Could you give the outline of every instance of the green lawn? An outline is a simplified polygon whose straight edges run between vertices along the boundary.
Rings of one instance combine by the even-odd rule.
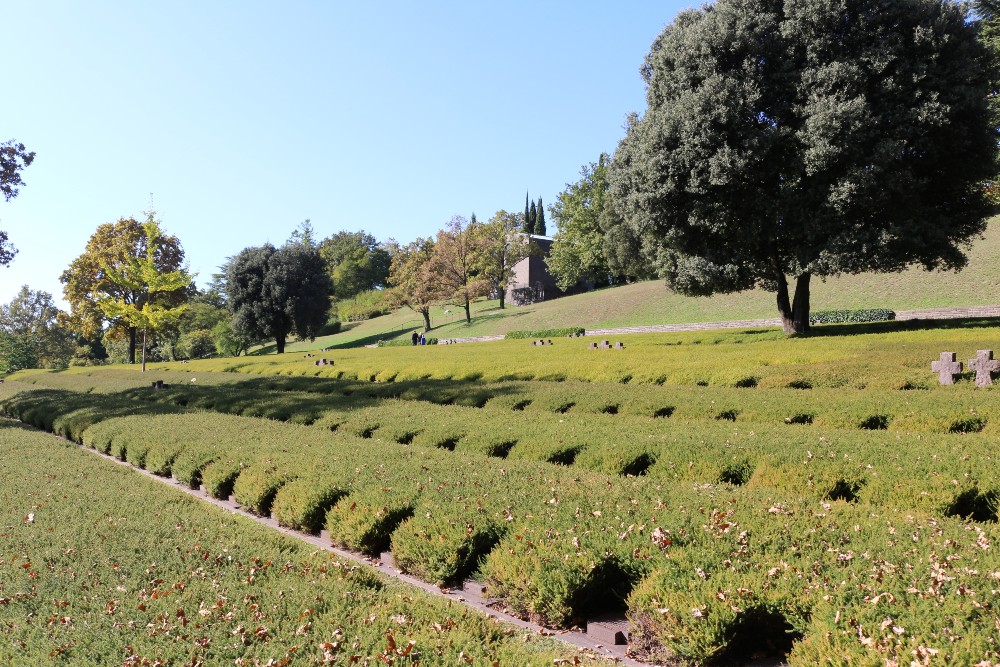
[[[510,306],[501,310],[498,301],[484,300],[473,304],[472,324],[466,324],[460,307],[443,305],[432,311],[432,335],[439,338],[454,338],[503,334],[509,331],[574,326],[595,328],[724,321],[738,319],[772,318],[777,316],[774,294],[760,290],[709,297],[687,297],[671,293],[660,280],[610,288],[522,307]],[[1000,219],[994,219],[983,238],[970,249],[968,267],[960,272],[928,272],[916,267],[897,274],[868,274],[836,277],[825,281],[813,280],[811,298],[812,310],[879,308],[898,310],[956,306],[993,305],[1000,303],[1000,265],[994,259],[1000,255]],[[406,335],[421,324],[420,315],[408,309],[402,309],[393,314],[360,323],[348,323],[340,334],[288,345],[290,352],[335,346],[342,347],[366,344]],[[263,351],[273,351],[273,346],[264,346]]]

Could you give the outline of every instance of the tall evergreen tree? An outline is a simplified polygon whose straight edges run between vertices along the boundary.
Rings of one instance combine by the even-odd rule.
[[[538,236],[546,236],[546,225],[543,205],[541,196],[539,197],[536,212],[536,216],[533,233]]]
[[[526,228],[529,234],[534,234],[537,217],[537,211],[536,206],[534,201],[530,202],[529,218],[526,224]]]
[[[535,231],[535,226],[531,219],[531,204],[529,203],[527,190],[524,194],[524,226],[522,230],[525,234],[529,234]]]

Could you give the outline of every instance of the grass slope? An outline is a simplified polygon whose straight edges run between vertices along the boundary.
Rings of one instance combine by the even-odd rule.
[[[459,307],[437,307],[432,312],[433,337],[443,338],[500,335],[512,330],[539,329],[576,325],[595,328],[724,321],[728,320],[770,318],[777,316],[774,293],[759,290],[709,297],[687,297],[670,292],[659,279],[606,289],[522,307],[499,308],[499,301],[481,301],[473,305],[472,324],[465,323]],[[875,308],[900,310],[956,306],[991,305],[1000,303],[1000,266],[994,260],[1000,253],[1000,219],[993,219],[983,238],[971,247],[968,267],[960,272],[928,272],[916,267],[897,274],[846,275],[812,283],[811,301],[812,310]],[[420,316],[406,308],[394,314],[359,323],[347,324],[343,332],[314,341],[293,343],[287,349],[291,352],[332,346],[341,347],[366,344],[405,335],[421,324]],[[273,345],[263,347],[262,352],[273,352]]]

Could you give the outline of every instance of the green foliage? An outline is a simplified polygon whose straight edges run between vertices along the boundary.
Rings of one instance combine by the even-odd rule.
[[[389,290],[370,290],[359,293],[348,299],[338,299],[336,305],[338,315],[342,321],[351,322],[363,321],[371,318],[389,314],[396,308],[397,304],[395,299]]]
[[[379,290],[387,286],[391,256],[388,249],[377,242],[373,236],[361,230],[357,232],[342,231],[324,239],[317,245],[331,278],[333,294],[338,302],[352,299],[360,294]]]
[[[499,297],[499,305],[502,310],[505,306],[506,290],[513,276],[513,269],[516,264],[532,254],[537,253],[537,246],[532,242],[528,242],[519,231],[523,221],[517,215],[500,210],[486,223],[477,226],[480,251],[476,268],[479,274]]]
[[[176,356],[182,359],[196,359],[209,357],[216,354],[216,338],[213,331],[201,329],[189,332],[182,335],[175,347],[175,352]]]
[[[810,314],[810,324],[851,323],[889,321],[897,319],[894,311],[886,309],[863,309],[861,310],[839,310],[817,311]]]
[[[541,197],[539,197],[538,202],[533,230],[533,234],[539,236],[546,236],[547,233],[544,208]]]
[[[648,108],[641,117],[633,116],[611,164],[611,195],[627,236],[637,240],[641,257],[654,263],[671,288],[692,296],[762,287],[776,292],[786,331],[808,331],[809,277],[869,271],[892,272],[914,263],[929,269],[961,269],[967,243],[981,234],[989,207],[979,184],[996,173],[996,128],[986,104],[992,76],[989,55],[979,42],[966,5],[930,0],[909,0],[870,12],[860,0],[834,4],[811,0],[790,6],[780,1],[723,0],[701,9],[684,11],[659,35],[643,66]],[[796,279],[794,302],[786,282],[789,275]],[[891,77],[877,63],[894,63]]]
[[[18,194],[20,186],[24,184],[20,172],[32,163],[35,157],[35,152],[29,152],[23,144],[17,143],[12,139],[0,143],[0,191],[8,202]],[[0,267],[9,265],[17,251],[9,242],[8,236],[5,231],[0,231]]]
[[[14,335],[0,330],[0,375],[12,373],[20,370],[39,367],[39,355],[37,345],[34,338],[22,335]]]
[[[533,339],[559,337],[565,337],[573,335],[582,335],[585,331],[583,327],[564,327],[562,328],[532,330],[510,331],[505,334],[505,338],[510,339]]]
[[[55,305],[51,295],[43,291],[33,291],[25,284],[9,304],[0,306],[0,335],[5,341],[0,344],[6,351],[0,353],[0,370],[6,363],[7,372],[25,368],[65,368],[75,351],[75,343],[69,330],[60,323],[66,317]]]
[[[277,250],[269,244],[260,247],[244,249],[229,262],[226,277],[226,287],[229,307],[233,313],[232,327],[237,334],[248,339],[274,338],[279,355],[284,352],[287,337],[292,334],[304,339],[314,339],[325,323],[330,307],[331,281],[319,252],[313,247],[304,243],[290,243]]]
[[[606,206],[608,155],[602,153],[597,162],[581,167],[581,177],[576,183],[568,184],[550,210],[558,228],[549,256],[544,259],[548,268],[555,278],[560,289],[567,290],[584,281],[597,285],[605,284],[612,273],[604,253],[604,234],[600,222]]]
[[[1000,481],[994,454],[1000,414],[992,389],[975,389],[969,377],[950,387],[937,386],[929,366],[943,348],[970,354],[989,345],[995,325],[925,328],[907,322],[825,327],[832,335],[788,339],[776,331],[733,331],[629,337],[625,350],[587,351],[585,341],[560,339],[544,349],[526,347],[523,340],[436,348],[335,351],[335,366],[317,368],[311,358],[214,360],[155,369],[168,388],[154,391],[127,370],[21,372],[0,385],[0,406],[10,415],[38,421],[87,444],[220,496],[234,495],[246,507],[309,533],[325,526],[331,542],[376,555],[389,548],[401,568],[431,582],[453,585],[472,573],[502,608],[557,627],[570,626],[615,609],[626,610],[634,626],[631,651],[655,661],[737,664],[768,654],[791,664],[880,664],[887,655],[903,661],[921,646],[938,649],[940,664],[971,664],[992,658],[995,623],[990,598],[1000,566],[996,512]],[[944,626],[961,631],[962,642],[940,642]],[[530,372],[532,380],[498,379]],[[899,391],[921,383],[924,391]]]

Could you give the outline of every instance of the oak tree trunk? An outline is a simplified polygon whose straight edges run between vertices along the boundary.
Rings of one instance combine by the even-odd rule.
[[[807,272],[796,277],[794,301],[790,301],[790,297],[786,278],[782,274],[777,281],[777,305],[782,324],[782,328],[785,333],[791,334],[795,333],[802,334],[809,332],[809,287],[811,274]]]

